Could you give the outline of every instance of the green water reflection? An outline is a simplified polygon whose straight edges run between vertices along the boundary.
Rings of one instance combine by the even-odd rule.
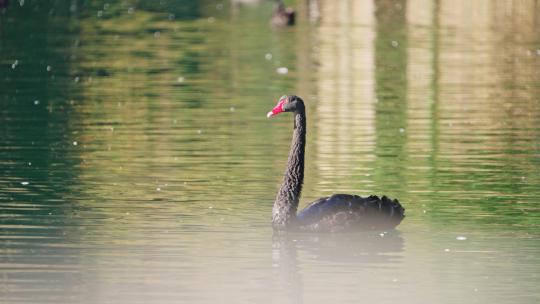
[[[534,0],[510,4],[502,1],[319,1],[320,19],[313,23],[313,1],[287,1],[297,7],[299,24],[288,28],[270,27],[271,1],[12,1],[0,13],[0,296],[9,303],[51,302],[57,303],[146,302],[308,303],[374,301],[380,303],[453,303],[464,300],[482,303],[533,303],[538,300],[540,235],[540,12]],[[289,147],[291,122],[287,116],[268,121],[265,116],[278,97],[289,92],[302,96],[308,103],[308,152],[303,204],[330,193],[385,194],[401,199],[408,214],[396,233],[335,236],[292,235],[282,239],[271,238],[270,211]]]

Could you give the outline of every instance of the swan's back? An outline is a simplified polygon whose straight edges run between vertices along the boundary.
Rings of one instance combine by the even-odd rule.
[[[298,226],[300,230],[311,231],[326,231],[330,232],[343,231],[355,229],[391,229],[397,226],[404,217],[404,209],[397,199],[392,200],[385,196],[381,198],[377,196],[371,196],[364,198],[358,195],[340,194],[336,194],[329,197],[320,198],[309,205],[297,214]]]

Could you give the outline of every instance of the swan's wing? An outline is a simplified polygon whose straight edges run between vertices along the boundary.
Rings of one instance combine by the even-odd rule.
[[[325,206],[324,206],[329,197],[324,197],[316,200],[311,203],[302,210],[297,214],[297,218],[302,225],[306,225],[318,221],[324,217],[324,212]]]
[[[329,197],[321,198],[313,202],[297,214],[298,224],[306,230],[323,231],[335,231],[346,230],[355,227],[366,229],[385,229],[394,228],[404,217],[404,209],[397,200],[392,200],[384,196],[380,198],[376,196],[371,196],[364,198],[356,195],[342,194],[336,194]]]
[[[309,225],[315,222],[321,221],[325,217],[341,212],[351,211],[357,208],[357,201],[364,199],[359,196],[344,194],[335,194],[329,197],[323,197],[311,203],[297,214],[297,218],[300,222],[301,225]]]

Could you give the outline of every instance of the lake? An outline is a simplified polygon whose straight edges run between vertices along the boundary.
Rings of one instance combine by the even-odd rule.
[[[297,25],[290,27],[270,26],[273,4],[269,1],[190,1],[186,0],[62,1],[13,0],[0,9],[0,298],[2,303],[536,303],[540,302],[540,277],[540,6],[534,1],[452,1],[446,0],[286,1],[297,9]],[[308,121],[306,176],[301,207],[320,197],[335,193],[374,194],[398,198],[406,209],[406,217],[395,231],[362,231],[342,234],[272,233],[271,208],[285,168],[292,131],[292,117],[284,115],[268,120],[266,114],[283,94],[297,94],[306,101]]]

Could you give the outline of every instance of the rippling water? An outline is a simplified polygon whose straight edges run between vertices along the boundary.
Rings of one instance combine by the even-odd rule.
[[[0,303],[359,303],[537,303],[540,267],[540,12],[535,1],[508,2],[502,1],[320,1],[320,20],[308,1],[297,1],[299,25],[288,28],[270,27],[271,3],[245,4],[250,1],[26,1],[12,1],[0,13]],[[265,114],[284,93],[295,93],[306,99],[308,116],[307,176],[301,205],[331,193],[384,194],[401,199],[408,215],[396,231],[362,232],[342,235],[272,234],[270,222],[272,203],[285,165],[292,124],[290,116],[267,120]]]

